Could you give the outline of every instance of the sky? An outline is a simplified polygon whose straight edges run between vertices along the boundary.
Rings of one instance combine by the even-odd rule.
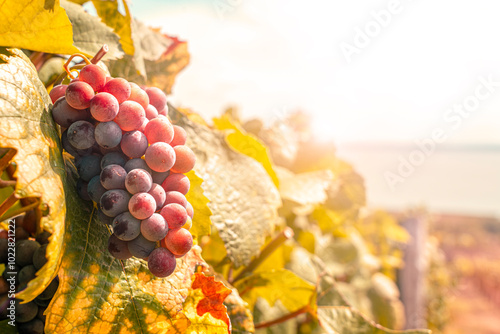
[[[494,0],[463,1],[397,0],[375,1],[219,0],[195,1],[135,0],[131,6],[132,15],[151,26],[161,27],[164,32],[188,41],[191,63],[178,77],[170,100],[178,106],[189,107],[208,118],[218,115],[228,106],[238,106],[244,118],[260,117],[269,122],[299,109],[312,114],[314,131],[319,138],[332,139],[338,143],[359,142],[410,143],[432,137],[437,128],[442,131],[448,144],[500,145],[500,47],[498,11],[500,4]]]

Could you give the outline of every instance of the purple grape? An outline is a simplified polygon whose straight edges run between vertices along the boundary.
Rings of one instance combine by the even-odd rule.
[[[156,210],[156,202],[153,196],[147,193],[143,192],[141,193],[137,193],[132,196],[128,204],[128,208],[131,214],[138,219],[142,219],[141,220],[149,218]]]
[[[52,114],[54,121],[62,127],[67,128],[73,123],[77,121],[84,120],[89,120],[91,119],[89,110],[78,110],[73,108],[69,105],[64,97],[60,97],[54,104],[52,107]]]
[[[104,214],[110,217],[116,217],[117,215],[127,211],[128,207],[128,203],[130,199],[130,195],[127,191],[120,189],[112,189],[114,190],[109,190],[103,194],[100,200],[100,207]]]
[[[103,187],[109,190],[114,189],[125,189],[125,181],[127,174],[124,168],[119,165],[112,164],[103,168],[100,174],[100,180]]]
[[[152,183],[152,178],[150,174],[146,171],[142,169],[134,169],[127,174],[125,180],[125,186],[129,193],[134,194],[141,192],[147,192],[151,189]]]
[[[141,221],[135,218],[128,212],[124,212],[114,218],[112,225],[113,229],[114,235],[121,240],[125,241],[129,241],[136,238],[140,233],[140,227]]]
[[[99,146],[105,148],[112,148],[116,147],[120,144],[122,137],[122,131],[118,125],[112,121],[100,123],[96,126],[95,131],[95,139]]]
[[[70,144],[74,147],[78,149],[86,149],[90,148],[94,145],[95,141],[94,132],[95,128],[90,122],[84,121],[77,121],[70,125],[67,133],[68,139]]]
[[[138,236],[138,237],[133,240],[128,242],[128,248],[131,254],[136,257],[139,258],[144,259],[148,257],[150,253],[154,250],[156,246],[156,242],[148,240],[141,235]]]
[[[114,164],[118,165],[123,167],[128,160],[128,159],[123,153],[119,152],[111,152],[104,155],[101,161],[101,169],[102,169],[109,165]]]
[[[84,181],[89,182],[94,176],[99,175],[101,170],[100,166],[101,160],[101,156],[95,155],[87,155],[76,159],[75,164],[77,168],[79,175]]]
[[[156,276],[161,278],[163,277],[167,277],[172,274],[175,270],[176,266],[176,261],[175,257],[168,249],[160,247],[155,249],[149,254],[148,263],[148,268],[152,274]]]
[[[160,172],[152,171],[151,176],[152,174],[153,182],[161,185],[164,181],[169,175],[170,174],[170,170],[169,170],[165,172]]]
[[[155,241],[159,241],[164,238],[167,234],[169,229],[168,230],[168,225],[163,217],[159,213],[155,213],[150,217],[141,221],[140,229],[142,236],[148,240],[155,242]]]
[[[139,131],[129,131],[131,132],[126,132],[123,136],[121,141],[120,146],[124,154],[131,158],[141,158],[145,153],[148,146],[148,142],[145,135]]]
[[[136,158],[129,160],[125,163],[124,168],[127,172],[128,173],[134,169],[141,169],[146,170],[151,176],[152,172],[152,171],[143,159],[139,158]]]
[[[132,255],[128,249],[128,246],[126,241],[121,240],[118,238],[114,234],[109,237],[108,242],[108,250],[111,255],[117,259],[121,260],[125,260],[132,257]]]
[[[159,184],[155,183],[153,183],[151,189],[147,192],[151,195],[152,195],[156,202],[156,210],[160,210],[163,206],[165,202],[166,196],[165,190]]]
[[[92,200],[93,201],[97,203],[99,203],[101,197],[107,190],[102,185],[100,179],[100,175],[96,175],[88,182],[87,189],[88,194]]]

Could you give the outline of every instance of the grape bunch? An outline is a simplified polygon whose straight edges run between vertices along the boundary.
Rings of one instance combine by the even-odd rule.
[[[7,230],[0,230],[0,263],[4,263],[6,267],[0,279],[0,320],[8,319],[11,320],[9,316],[15,314],[15,324],[20,334],[26,333],[35,334],[44,332],[45,317],[44,312],[58,288],[59,282],[57,277],[53,280],[44,291],[31,302],[22,304],[20,300],[12,298],[12,287],[15,286],[15,293],[19,292],[25,289],[30,281],[36,277],[35,275],[47,261],[46,256],[46,251],[48,244],[48,240],[51,234],[46,231],[34,236],[36,229],[36,217],[34,211],[28,211],[23,215],[15,218],[15,260],[14,269],[11,269],[8,258],[8,247]],[[11,299],[13,302],[13,308],[11,305]]]
[[[57,85],[49,92],[53,103],[52,114],[55,121],[62,129],[61,141],[64,149],[74,157],[79,176],[77,190],[81,198],[95,202],[99,208],[98,213],[99,221],[110,226],[113,232],[108,241],[108,250],[116,259],[124,260],[133,257],[147,260],[150,272],[158,277],[167,277],[175,270],[176,258],[185,255],[192,247],[193,239],[189,230],[192,224],[193,208],[185,196],[191,185],[186,175],[195,165],[195,156],[192,150],[186,146],[186,133],[183,128],[172,124],[167,115],[167,97],[160,89],[153,87],[142,88],[122,78],[109,78],[102,68],[94,64],[89,64],[82,68],[78,76],[67,85]]]

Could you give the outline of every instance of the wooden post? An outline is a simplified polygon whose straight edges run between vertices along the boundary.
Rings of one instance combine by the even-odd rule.
[[[428,264],[426,247],[428,235],[428,221],[426,216],[422,214],[417,215],[408,216],[400,220],[401,225],[407,230],[411,238],[404,252],[404,267],[398,271],[398,283],[401,294],[401,300],[405,308],[405,314],[406,320],[405,329],[420,328],[427,328],[426,317],[426,299],[425,301],[426,278]]]

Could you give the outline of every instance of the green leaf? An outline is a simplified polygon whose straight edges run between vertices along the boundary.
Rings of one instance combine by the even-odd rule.
[[[119,36],[115,34],[111,28],[102,23],[100,19],[87,13],[82,6],[76,4],[68,1],[62,0],[60,5],[65,9],[73,28],[73,40],[76,47],[83,53],[88,56],[93,56],[104,44],[108,44],[109,50],[104,57],[104,59],[115,59],[122,56],[123,52],[119,43]]]
[[[97,221],[95,208],[89,203],[84,203],[77,197],[74,184],[69,183],[66,192],[66,201],[69,208],[64,242],[67,246],[63,257],[59,274],[59,288],[52,300],[47,312],[46,333],[87,333],[91,332],[104,333],[163,333],[168,331],[183,333],[189,326],[190,322],[182,310],[185,299],[188,295],[192,276],[197,266],[204,263],[200,256],[200,248],[196,246],[182,258],[177,259],[177,266],[175,272],[167,278],[156,278],[149,271],[145,261],[136,259],[121,261],[114,259],[107,250],[107,240],[110,234],[107,227]]]
[[[186,198],[193,207],[194,211],[193,224],[190,232],[193,236],[194,240],[199,244],[199,239],[205,235],[210,235],[210,229],[211,225],[210,216],[213,214],[208,206],[209,200],[204,194],[202,187],[203,180],[199,177],[198,177],[194,171],[191,171],[186,174],[190,181],[190,188],[186,196]]]
[[[265,298],[271,307],[279,300],[285,308],[292,312],[310,304],[312,298],[315,294],[315,288],[313,284],[307,282],[289,270],[282,269],[265,272],[258,272],[235,282],[234,286],[239,290],[240,296],[249,304],[250,310],[254,307],[258,297]]]
[[[364,317],[363,315],[350,307],[342,306],[331,306],[329,307],[322,307],[318,308],[317,314],[320,325],[325,331],[326,333],[339,334],[419,334],[431,334],[431,330],[411,330],[403,331],[391,330],[378,325]]]
[[[279,181],[270,159],[267,147],[259,139],[252,135],[245,132],[234,118],[230,114],[226,113],[219,118],[213,118],[214,127],[219,130],[229,130],[226,136],[226,141],[233,149],[254,159],[261,163],[273,181],[276,187],[279,187]]]
[[[206,195],[210,200],[209,206],[213,213],[211,220],[225,244],[228,256],[236,267],[249,263],[252,257],[258,254],[261,246],[265,243],[265,239],[273,230],[278,218],[277,209],[281,204],[278,192],[272,181],[262,165],[253,159],[232,150],[227,144],[222,133],[192,121],[173,107],[169,105],[169,115],[175,124],[182,126],[187,131],[187,146],[192,148],[197,158],[195,170],[204,180],[204,190]]]
[[[63,240],[66,209],[63,186],[65,172],[58,135],[49,110],[50,99],[43,84],[39,79],[35,68],[26,56],[19,49],[7,49],[1,48],[0,54],[0,115],[2,122],[0,129],[0,147],[9,147],[18,151],[13,160],[17,165],[16,175],[17,181],[15,192],[18,198],[29,197],[41,197],[41,207],[48,207],[49,215],[41,219],[41,227],[52,233],[47,250],[48,261],[38,272],[36,278],[29,283],[27,288],[19,294],[18,298],[29,301],[33,299],[44,290],[57,273],[64,245]]]
[[[79,51],[73,44],[73,29],[70,21],[63,8],[60,7],[58,0],[49,1],[33,0],[18,0],[14,1],[3,1],[0,7],[0,46],[22,48],[41,52],[54,53],[71,54]]]

